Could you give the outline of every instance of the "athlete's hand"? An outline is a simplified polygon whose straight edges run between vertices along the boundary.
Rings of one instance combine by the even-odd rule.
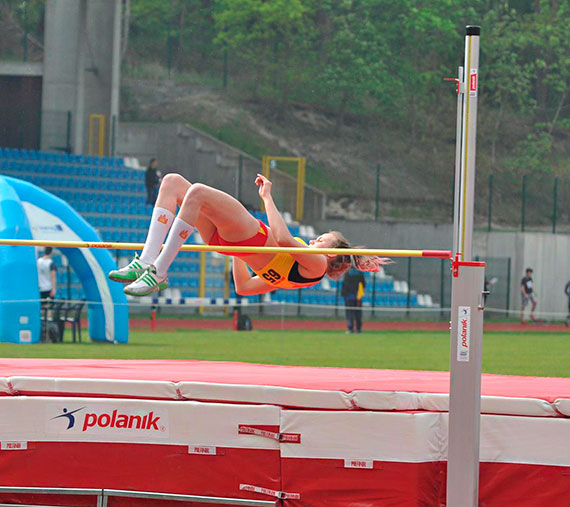
[[[261,174],[258,173],[254,183],[259,187],[258,191],[261,198],[264,199],[271,196],[272,185],[271,181]]]

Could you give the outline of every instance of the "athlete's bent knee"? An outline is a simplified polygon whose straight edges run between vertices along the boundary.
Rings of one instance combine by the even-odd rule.
[[[209,187],[201,183],[195,183],[188,189],[185,196],[185,200],[201,201],[205,198],[208,192]]]
[[[164,176],[162,180],[162,186],[166,188],[174,188],[180,190],[181,186],[190,185],[190,182],[180,175],[176,173],[169,173]]]

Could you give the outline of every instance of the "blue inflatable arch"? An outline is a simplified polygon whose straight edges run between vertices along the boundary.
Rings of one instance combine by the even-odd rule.
[[[7,238],[80,241],[91,242],[100,241],[97,232],[74,210],[66,202],[30,183],[10,177],[0,177],[0,237]],[[124,343],[128,341],[128,305],[121,286],[108,280],[107,273],[117,265],[107,250],[66,248],[61,251],[79,278],[88,302],[89,335],[92,340]],[[40,315],[36,257],[34,250],[28,247],[0,246],[0,341],[25,342],[38,342],[40,338]],[[14,301],[3,305],[2,301]]]

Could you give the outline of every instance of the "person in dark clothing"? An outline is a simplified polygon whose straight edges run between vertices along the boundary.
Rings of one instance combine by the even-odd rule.
[[[152,158],[149,163],[145,176],[145,183],[147,191],[147,204],[154,206],[157,198],[157,193],[160,180],[160,173],[157,169],[157,160],[154,158]]]
[[[347,333],[360,333],[362,330],[362,314],[361,303],[366,283],[362,272],[358,271],[357,269],[351,268],[344,276],[341,292],[342,297],[344,298],[346,310],[347,329]]]
[[[533,282],[532,275],[533,271],[531,268],[527,268],[525,272],[525,277],[522,278],[521,283],[521,321],[523,324],[526,322],[524,317],[525,309],[529,302],[530,301],[532,303],[530,317],[532,321],[536,321],[534,313],[538,302],[538,300],[535,293],[533,287]]]

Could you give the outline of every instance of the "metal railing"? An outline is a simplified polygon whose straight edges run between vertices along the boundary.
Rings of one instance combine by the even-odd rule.
[[[139,491],[108,489],[74,488],[27,487],[10,487],[0,486],[0,495],[6,494],[39,495],[93,496],[95,507],[107,507],[108,498],[113,497],[120,497],[161,500],[224,505],[253,506],[253,507],[274,506],[278,505],[279,500],[270,500],[272,501],[206,496]],[[22,503],[0,503],[0,507],[17,506],[22,507]],[[52,507],[45,504],[33,504],[33,507]]]

